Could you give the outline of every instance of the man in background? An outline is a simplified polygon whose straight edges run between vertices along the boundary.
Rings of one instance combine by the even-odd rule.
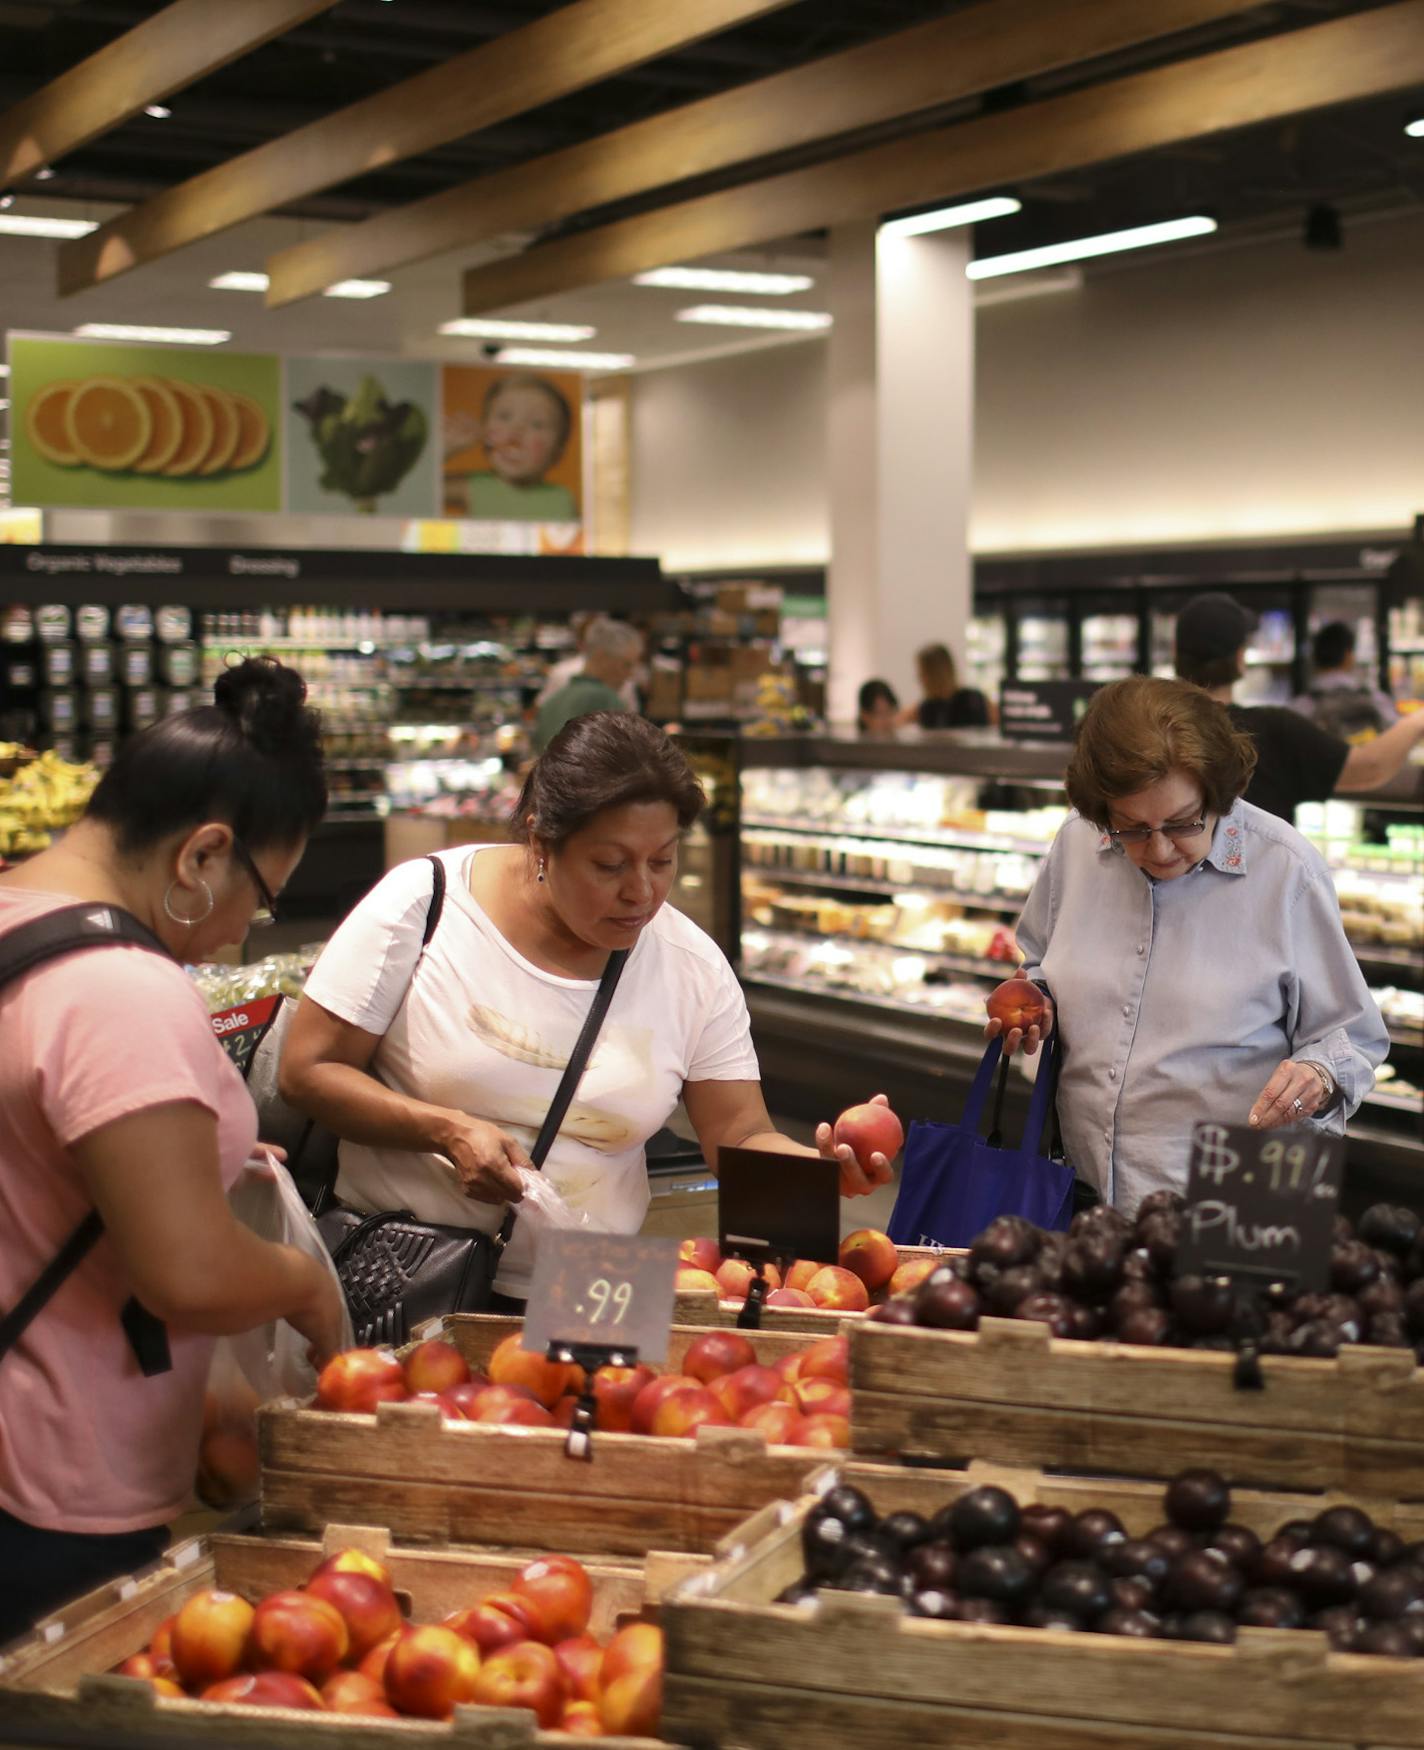
[[[623,711],[629,708],[619,690],[629,683],[643,652],[643,637],[630,625],[601,617],[590,624],[585,637],[583,667],[541,704],[532,737],[535,752],[540,753],[566,723],[579,716],[604,710]]]
[[[1176,626],[1176,671],[1179,677],[1201,686],[1227,707],[1235,724],[1254,739],[1259,761],[1244,799],[1292,823],[1298,803],[1376,790],[1402,769],[1414,745],[1424,736],[1424,712],[1415,712],[1366,744],[1356,748],[1285,706],[1238,706],[1231,701],[1234,685],[1245,673],[1245,649],[1256,620],[1230,596],[1214,592],[1194,598],[1182,611]]]
[[[1346,622],[1337,620],[1319,627],[1312,641],[1312,678],[1308,690],[1291,701],[1292,709],[1313,720],[1320,727],[1350,742],[1362,735],[1378,734],[1395,723],[1399,715],[1390,696],[1367,683],[1356,668],[1356,633]]]
[[[570,680],[584,670],[586,645],[589,628],[602,616],[594,612],[579,612],[570,616],[570,625],[575,641],[575,650],[570,656],[562,658],[550,666],[543,686],[535,701],[536,711]],[[631,678],[619,690],[626,708],[635,712],[640,706],[635,681]]]

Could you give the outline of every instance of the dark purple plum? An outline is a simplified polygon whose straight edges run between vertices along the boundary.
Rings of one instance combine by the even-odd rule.
[[[1165,1511],[1170,1522],[1190,1532],[1213,1531],[1224,1524],[1229,1517],[1231,1502],[1230,1490],[1224,1478],[1216,1471],[1197,1468],[1182,1471],[1168,1484],[1164,1497]]]

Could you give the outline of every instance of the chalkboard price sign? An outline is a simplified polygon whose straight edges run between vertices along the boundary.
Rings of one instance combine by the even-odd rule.
[[[653,1364],[665,1360],[674,1303],[674,1286],[678,1261],[676,1240],[652,1236],[616,1235],[554,1230],[540,1237],[521,1342],[523,1348],[546,1354],[551,1343],[627,1355]]]
[[[1305,1292],[1327,1289],[1334,1224],[1344,1163],[1344,1139],[1301,1129],[1259,1131],[1250,1128],[1203,1121],[1194,1126],[1185,1212],[1177,1258],[1177,1273],[1226,1276],[1248,1287],[1283,1281]]]

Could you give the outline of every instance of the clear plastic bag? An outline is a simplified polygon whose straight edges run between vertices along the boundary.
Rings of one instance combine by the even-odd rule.
[[[260,1405],[280,1396],[308,1397],[315,1391],[316,1373],[307,1357],[307,1341],[285,1321],[278,1320],[217,1341],[208,1379],[196,1486],[199,1497],[212,1507],[229,1508],[256,1498],[258,1482],[256,1411]],[[265,1240],[296,1247],[323,1262],[339,1289],[339,1281],[319,1232],[287,1170],[271,1151],[260,1147],[228,1195],[235,1216]],[[353,1347],[355,1338],[347,1315],[342,1347]]]
[[[523,1187],[523,1198],[516,1207],[519,1222],[532,1229],[536,1237],[541,1232],[555,1229],[564,1230],[589,1229],[592,1225],[588,1212],[576,1210],[541,1172],[525,1167],[516,1167],[516,1172]]]

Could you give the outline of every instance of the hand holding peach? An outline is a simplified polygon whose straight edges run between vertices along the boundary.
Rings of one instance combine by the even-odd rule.
[[[1002,1036],[1004,1040],[1004,1056],[1010,1056],[1021,1044],[1027,1056],[1032,1055],[1053,1029],[1054,1011],[1051,1001],[1039,987],[1026,978],[1016,977],[999,984],[985,1001],[989,1017],[985,1030],[987,1040]]]
[[[903,1143],[903,1126],[891,1110],[886,1096],[878,1093],[869,1102],[849,1108],[840,1115],[834,1126],[822,1123],[816,1130],[816,1148],[823,1158],[836,1160],[840,1167],[840,1188],[842,1197],[867,1195],[879,1186],[889,1183],[893,1175],[891,1160]]]

